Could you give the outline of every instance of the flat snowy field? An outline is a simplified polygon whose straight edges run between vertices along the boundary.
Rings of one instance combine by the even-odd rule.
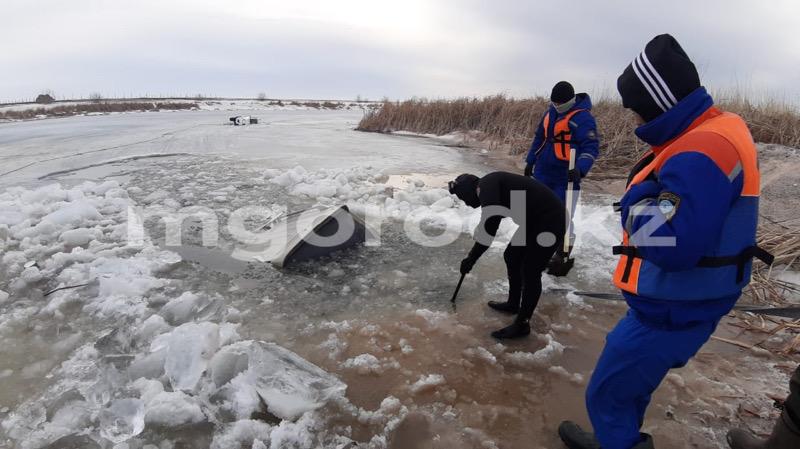
[[[507,286],[501,250],[514,228],[504,222],[497,248],[487,253],[465,282],[456,309],[448,302],[479,215],[447,194],[445,181],[467,170],[479,175],[492,171],[485,158],[423,138],[353,132],[361,111],[242,110],[260,117],[259,125],[235,127],[225,123],[237,111],[199,111],[121,114],[0,124],[0,446],[27,448],[299,448],[560,447],[554,429],[566,418],[587,424],[582,395],[606,333],[626,310],[624,304],[582,299],[557,288],[612,292],[609,247],[617,238],[617,219],[608,206],[613,199],[587,194],[578,213],[577,264],[567,279],[545,278],[546,289],[534,320],[535,337],[508,344],[499,344],[487,335],[510,319],[489,312],[484,301],[504,298]],[[656,394],[645,427],[663,448],[721,448],[727,427],[741,424],[738,411],[743,406],[763,415],[747,423],[759,431],[769,427],[771,394],[785,394],[787,364],[712,341],[688,367],[673,372]],[[230,257],[239,243],[226,226],[245,207],[294,210],[344,203],[357,213],[378,206],[385,212],[380,246],[361,247],[286,271]],[[143,234],[129,235],[138,210],[164,218],[200,209],[212,215],[222,228],[213,243],[203,239],[205,229],[195,217],[183,222],[181,243],[167,242],[164,220],[143,219]],[[431,238],[455,228],[453,243],[437,247],[422,246],[404,230],[410,224]],[[723,323],[718,333],[729,336],[731,328]]]

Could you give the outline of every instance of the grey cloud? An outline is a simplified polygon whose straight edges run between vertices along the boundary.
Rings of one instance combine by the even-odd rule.
[[[354,19],[352,23],[326,21],[324,17],[256,17],[222,8],[213,2],[103,2],[98,0],[67,2],[48,0],[37,2],[16,2],[3,9],[9,25],[0,29],[0,53],[4,58],[0,81],[0,101],[32,97],[46,87],[62,95],[85,95],[96,90],[106,95],[153,94],[177,94],[254,95],[261,90],[278,97],[352,98],[356,96],[404,98],[409,96],[444,97],[506,93],[517,96],[546,93],[554,81],[570,79],[582,90],[612,94],[617,75],[654,35],[668,31],[678,38],[699,67],[705,84],[714,89],[743,89],[756,93],[776,93],[796,102],[800,99],[800,40],[795,39],[792,21],[800,8],[792,1],[752,2],[739,0],[699,2],[679,0],[659,3],[625,1],[591,2],[440,0],[423,3],[424,16],[409,16],[386,32]],[[403,3],[386,4],[382,19],[391,20]],[[408,27],[407,35],[396,36],[388,34]]]

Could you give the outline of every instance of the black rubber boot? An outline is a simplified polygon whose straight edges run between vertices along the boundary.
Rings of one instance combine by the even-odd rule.
[[[601,449],[600,443],[596,439],[594,434],[586,431],[576,424],[570,421],[565,421],[560,424],[558,431],[560,437],[566,446],[570,449]],[[642,441],[632,448],[635,449],[654,449],[653,441],[651,436],[647,434],[641,433]]]
[[[643,439],[643,441],[636,445],[633,449],[654,449],[654,445],[653,440],[651,436],[647,434],[641,433],[641,435]]]
[[[516,315],[519,311],[519,305],[514,305],[509,302],[489,301],[488,306],[493,309],[499,312]]]
[[[559,425],[558,432],[561,439],[569,449],[601,449],[600,445],[597,441],[593,433],[587,432],[573,422],[569,421],[564,421]]]
[[[727,439],[729,446],[733,449],[795,449],[800,448],[800,429],[796,428],[791,422],[786,412],[784,411],[775,426],[771,434],[766,440],[755,437],[750,433],[741,429],[735,429],[728,432]]]
[[[491,333],[492,337],[499,339],[513,339],[520,338],[530,335],[530,325],[528,320],[521,320],[517,319],[510,325],[504,328]]]

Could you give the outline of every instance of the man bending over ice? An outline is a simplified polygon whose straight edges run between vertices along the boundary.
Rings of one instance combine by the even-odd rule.
[[[474,233],[475,243],[468,255],[461,263],[460,270],[462,274],[469,273],[480,256],[489,248],[503,218],[511,218],[519,227],[504,252],[504,259],[507,265],[509,285],[508,301],[504,302],[489,301],[488,305],[496,311],[517,315],[515,321],[508,327],[492,332],[492,336],[499,339],[519,338],[530,334],[529,321],[539,300],[542,288],[541,275],[563,238],[565,231],[565,206],[549,188],[532,178],[505,172],[493,172],[481,178],[471,174],[462,174],[448,184],[450,192],[473,208],[481,207],[481,220]]]

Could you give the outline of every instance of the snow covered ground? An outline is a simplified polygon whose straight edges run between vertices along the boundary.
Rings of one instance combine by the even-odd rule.
[[[325,448],[522,447],[559,447],[554,429],[562,418],[586,423],[582,393],[606,333],[626,308],[621,304],[586,300],[554,289],[611,291],[609,246],[616,238],[616,219],[604,197],[586,197],[578,215],[577,263],[568,279],[545,278],[546,290],[533,323],[538,335],[522,342],[499,344],[487,335],[509,320],[486,309],[485,300],[504,298],[506,286],[501,248],[513,229],[504,223],[498,248],[487,253],[465,282],[456,308],[449,303],[459,262],[472,243],[468,231],[477,223],[477,212],[454,201],[444,188],[446,180],[461,172],[487,173],[486,160],[425,139],[353,132],[359,111],[240,111],[259,116],[261,124],[237,128],[225,124],[230,112],[204,111],[77,117],[0,125],[0,361],[0,446],[27,448],[173,448],[180,447]],[[654,433],[660,447],[719,447],[744,397],[754,410],[769,410],[769,394],[786,392],[784,365],[712,343],[687,367],[674,373],[657,393],[645,430]],[[387,216],[381,229],[381,245],[346,251],[333,258],[286,270],[230,257],[238,243],[227,226],[238,209],[253,206],[294,209],[344,203],[357,213],[379,205]],[[215,244],[203,246],[205,230],[196,216],[183,223],[181,244],[167,244],[164,221],[144,218],[144,235],[129,235],[137,207],[163,218],[202,208],[221,224]],[[431,238],[451,225],[461,230],[452,245],[422,247],[405,230],[409,222]]]

